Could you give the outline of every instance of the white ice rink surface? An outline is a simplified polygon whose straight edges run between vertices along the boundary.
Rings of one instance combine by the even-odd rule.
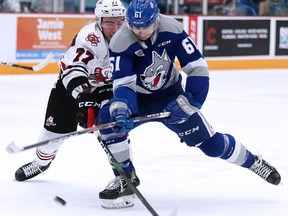
[[[252,152],[261,154],[265,160],[274,165],[282,175],[282,183],[278,186],[270,185],[250,171],[215,158],[209,158],[197,149],[188,147],[179,141],[178,137],[159,124],[151,123],[142,126],[131,132],[130,136],[132,143],[134,161],[141,184],[138,188],[159,215],[166,216],[177,207],[179,216],[288,216],[288,206],[288,70],[247,70],[245,71],[211,71],[210,91],[202,111],[212,125],[217,131],[234,135]],[[134,208],[114,210],[101,209],[98,194],[113,177],[104,152],[94,136],[90,134],[68,139],[60,149],[56,158],[45,174],[25,182],[18,182],[14,180],[14,172],[22,165],[29,162],[35,157],[34,149],[12,155],[6,152],[5,146],[13,138],[19,146],[37,142],[37,137],[43,123],[47,100],[52,86],[58,75],[28,75],[0,76],[0,141],[0,216],[140,216],[152,215],[136,197]],[[52,200],[57,194],[68,202],[64,208]]]

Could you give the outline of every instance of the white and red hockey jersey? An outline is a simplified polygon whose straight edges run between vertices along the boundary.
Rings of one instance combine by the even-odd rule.
[[[67,88],[69,82],[74,78],[83,76],[88,78],[92,88],[92,90],[98,87],[111,84],[112,72],[109,60],[109,53],[108,44],[99,28],[97,27],[96,22],[94,22],[83,27],[78,33],[73,40],[71,46],[64,55],[61,56],[59,60],[59,66],[62,72],[61,74],[61,78],[64,85]]]

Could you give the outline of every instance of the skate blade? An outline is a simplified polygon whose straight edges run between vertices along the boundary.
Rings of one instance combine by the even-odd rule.
[[[120,197],[116,199],[104,199],[100,200],[102,201],[101,207],[107,209],[115,209],[126,208],[133,207],[134,205],[134,194],[131,195]]]

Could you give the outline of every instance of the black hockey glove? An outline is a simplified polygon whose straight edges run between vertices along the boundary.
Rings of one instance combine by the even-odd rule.
[[[77,100],[78,104],[78,111],[76,115],[76,120],[79,124],[81,127],[86,128],[93,126],[93,124],[97,124],[95,121],[95,113],[95,109],[98,105],[98,103],[94,101],[91,93],[81,93],[76,100]]]
[[[95,113],[95,107],[97,104],[93,98],[93,96],[91,92],[91,87],[90,85],[87,77],[78,77],[73,79],[68,83],[67,89],[71,94],[77,101],[78,105],[78,111],[76,115],[76,120],[79,124],[80,126],[84,128],[91,127],[95,122],[95,116],[94,111]]]

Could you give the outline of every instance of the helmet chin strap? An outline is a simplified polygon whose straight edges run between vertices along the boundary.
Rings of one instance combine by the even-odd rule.
[[[98,27],[98,28],[102,33],[102,26],[101,28],[102,19],[102,17],[100,22],[96,20],[96,27]]]
[[[159,26],[160,18],[160,17],[159,14],[155,22],[154,31],[150,38],[151,38],[151,43],[154,44],[156,40],[158,35]]]

